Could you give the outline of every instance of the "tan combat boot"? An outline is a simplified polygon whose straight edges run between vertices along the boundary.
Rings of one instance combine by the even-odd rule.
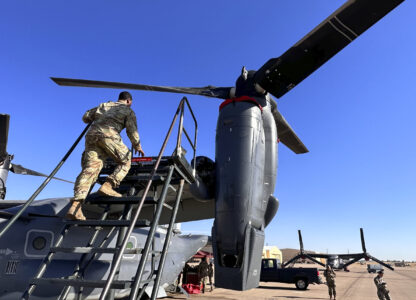
[[[100,187],[101,188],[97,191],[101,194],[106,196],[117,197],[121,197],[122,195],[115,191],[114,191],[110,182],[106,182]]]
[[[71,200],[72,204],[68,211],[66,215],[66,219],[71,220],[75,220],[82,221],[86,220],[86,219],[82,211],[82,200]]]

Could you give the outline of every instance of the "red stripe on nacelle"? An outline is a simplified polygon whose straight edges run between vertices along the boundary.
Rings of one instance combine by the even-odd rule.
[[[220,104],[219,110],[220,110],[230,103],[241,102],[250,102],[257,106],[262,112],[262,107],[254,98],[247,96],[243,96],[239,97],[230,99],[226,99],[225,101]]]

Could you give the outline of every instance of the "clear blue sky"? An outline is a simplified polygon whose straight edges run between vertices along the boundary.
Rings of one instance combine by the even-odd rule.
[[[5,1],[0,12],[0,70],[1,112],[11,114],[8,152],[15,154],[14,162],[47,173],[51,171],[84,127],[81,118],[84,111],[117,96],[118,90],[59,87],[50,80],[50,76],[178,86],[232,86],[243,65],[256,70],[268,59],[280,55],[342,4],[342,0],[241,1],[213,1]],[[278,101],[280,110],[310,150],[306,155],[295,155],[282,145],[279,149],[279,169],[275,194],[280,200],[281,205],[278,213],[266,231],[266,243],[282,247],[298,247],[297,229],[303,229],[305,248],[325,252],[360,251],[359,228],[364,227],[369,253],[384,259],[416,259],[416,216],[415,154],[416,68],[415,1],[407,0],[315,73]],[[143,147],[147,155],[156,155],[181,95],[132,91]],[[219,100],[193,96],[188,96],[200,123],[198,154],[214,158],[215,129]],[[7,199],[27,199],[43,179],[9,174]],[[81,145],[57,175],[73,180],[80,170]],[[38,198],[72,196],[72,185],[55,181]],[[209,233],[212,220],[183,224],[183,230]]]

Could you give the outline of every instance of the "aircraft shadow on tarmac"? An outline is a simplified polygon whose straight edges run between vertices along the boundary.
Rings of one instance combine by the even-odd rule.
[[[273,298],[276,297],[277,299],[281,298],[298,299],[307,299],[311,300],[318,299],[328,299],[325,297],[316,297],[312,298],[309,296],[301,297],[303,296],[291,296],[277,295],[277,296],[273,296]],[[289,287],[282,287],[264,286],[259,286],[258,288],[266,289],[281,290],[291,290],[299,291],[295,288]]]
[[[294,296],[286,296],[278,295],[280,296],[275,296],[273,297],[282,298],[297,299],[313,299],[311,300],[316,299],[328,299],[327,297],[321,298],[323,297],[313,298],[312,298],[308,296],[304,297]]]
[[[258,288],[265,289],[281,290],[298,290],[294,287],[286,287],[270,286],[260,286],[262,285],[258,286]]]

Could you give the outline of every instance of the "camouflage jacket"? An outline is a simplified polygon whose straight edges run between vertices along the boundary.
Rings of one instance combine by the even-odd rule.
[[[387,287],[386,289],[386,284],[382,278],[377,275],[374,279],[374,282],[376,286],[378,291],[387,292],[388,292]]]
[[[324,275],[326,279],[327,283],[328,283],[332,284],[336,282],[335,281],[336,274],[333,270],[325,270],[324,273]]]
[[[140,144],[140,140],[137,128],[137,122],[135,113],[130,107],[123,103],[108,101],[109,102],[101,103],[99,106],[87,111],[82,118],[85,123],[89,123],[93,122],[87,134],[87,135],[100,136],[107,138],[120,138],[120,133],[125,127],[128,136],[134,148]]]
[[[200,278],[205,277],[209,275],[209,266],[207,262],[203,260],[198,266],[198,274]]]
[[[208,267],[208,276],[211,277],[213,276],[213,263],[210,263]]]

